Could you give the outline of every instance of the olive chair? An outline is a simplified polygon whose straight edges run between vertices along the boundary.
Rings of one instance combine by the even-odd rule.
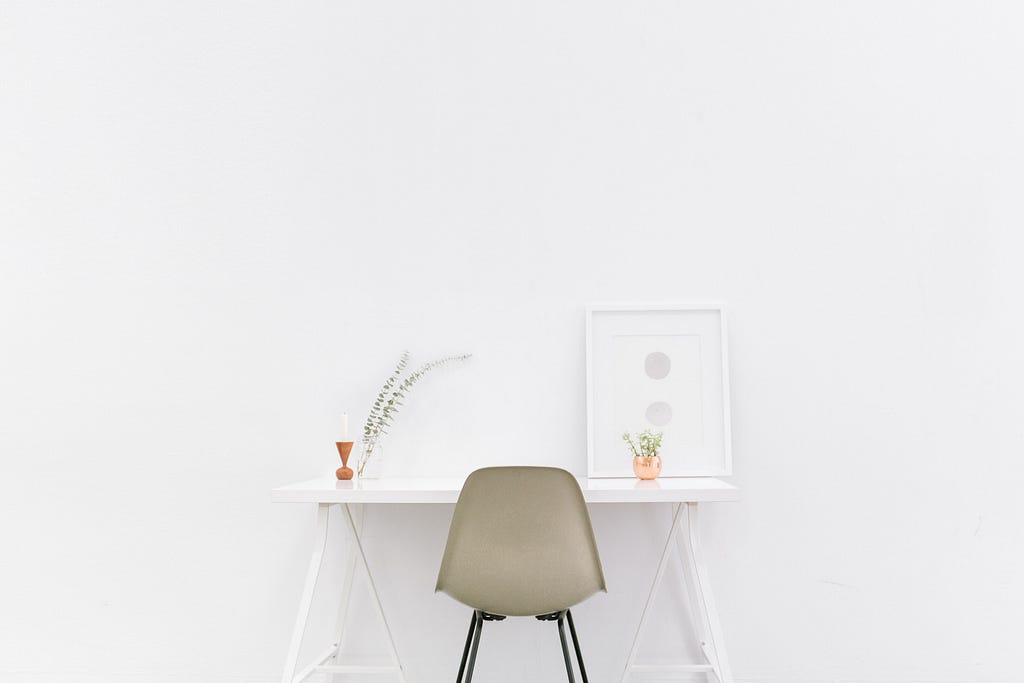
[[[569,472],[558,468],[517,466],[481,468],[467,477],[456,506],[435,590],[443,592],[474,609],[456,681],[471,683],[483,622],[504,620],[507,616],[532,616],[541,621],[556,621],[569,682],[575,681],[565,633],[565,621],[569,626],[583,683],[588,680],[570,608],[599,591],[607,590],[589,516],[579,484]]]

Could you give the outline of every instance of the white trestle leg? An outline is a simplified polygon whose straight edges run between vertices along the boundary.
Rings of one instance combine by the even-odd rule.
[[[703,634],[702,648],[708,660],[714,667],[714,673],[720,683],[734,683],[727,657],[717,609],[710,583],[708,572],[704,561],[699,526],[698,503],[687,503],[687,521],[683,536],[682,550],[685,566],[696,591],[690,594],[694,609],[701,622],[693,625]]]
[[[369,570],[361,540],[363,516],[361,506],[346,504],[341,505],[341,513],[350,538],[349,555],[344,559],[346,570],[343,577],[341,602],[339,607],[336,636],[329,646],[307,666],[296,674],[297,662],[307,625],[310,610],[322,565],[327,536],[330,503],[318,504],[313,552],[282,679],[282,683],[300,683],[315,674],[326,675],[331,679],[353,674],[384,675],[397,675],[398,680],[404,683],[405,679],[393,638],[373,577]],[[384,624],[393,665],[385,666],[345,664],[341,662],[340,650],[343,643],[355,571],[360,564],[365,571],[374,602]]]
[[[377,590],[376,584],[370,571],[362,544],[361,537],[352,512],[352,505],[346,503],[343,508],[348,521],[350,532],[355,545],[354,554],[358,563],[362,565],[376,606],[384,626],[387,635],[390,652],[394,663],[393,667],[372,667],[375,671],[364,671],[368,673],[384,673],[389,669],[398,674],[398,679],[403,683],[405,683],[405,677],[391,630]],[[336,671],[335,667],[331,667],[332,671]]]
[[[346,546],[347,554],[344,560],[344,572],[342,582],[342,588],[336,624],[336,636],[333,642],[334,646],[333,658],[336,664],[340,663],[341,651],[344,645],[352,588],[357,564],[355,546],[354,541],[349,537]],[[364,505],[353,505],[353,514],[357,531],[361,535],[363,526],[364,514]],[[342,674],[330,675],[328,679],[339,683],[342,679]],[[339,506],[340,514],[344,515],[345,511]]]
[[[328,533],[329,505],[320,503],[317,507],[315,522],[315,530],[312,555],[305,582],[299,608],[282,678],[282,683],[292,683],[303,638],[316,586],[323,560]]]
[[[672,520],[665,546],[645,605],[638,625],[622,676],[622,683],[627,683],[632,674],[661,673],[675,673],[684,674],[703,673],[718,683],[734,683],[726,658],[718,617],[701,551],[698,523],[697,503],[679,503],[674,506]],[[658,590],[663,580],[668,563],[674,549],[678,550],[685,590],[688,600],[695,633],[701,638],[701,650],[707,662],[698,664],[680,664],[646,665],[636,663],[639,644]]]

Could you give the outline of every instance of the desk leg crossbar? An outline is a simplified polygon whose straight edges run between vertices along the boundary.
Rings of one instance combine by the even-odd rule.
[[[704,562],[699,532],[698,503],[678,503],[675,508],[671,527],[634,639],[621,680],[627,683],[633,673],[676,673],[685,674],[704,673],[712,683],[734,683],[728,663],[717,611]],[[644,665],[636,663],[641,636],[650,614],[656,594],[663,580],[668,563],[674,548],[678,551],[694,629],[700,639],[701,649],[706,661],[702,664]]]
[[[361,539],[362,515],[354,515],[352,505],[342,504],[342,511],[352,543],[353,551],[347,561],[338,620],[337,636],[330,646],[322,652],[307,666],[296,674],[298,658],[321,568],[327,539],[330,504],[319,504],[317,509],[314,547],[281,683],[300,683],[315,674],[326,674],[339,678],[349,674],[394,674],[403,683],[405,679],[393,638],[373,577],[369,570]],[[343,643],[349,603],[355,571],[361,565],[366,574],[375,605],[381,617],[388,639],[389,648],[393,664],[389,666],[346,665],[339,662],[340,650]],[[334,664],[326,663],[333,658]]]

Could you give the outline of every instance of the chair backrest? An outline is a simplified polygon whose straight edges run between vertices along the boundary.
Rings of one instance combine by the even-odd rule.
[[[588,512],[578,482],[569,472],[557,468],[516,466],[486,468],[475,471],[467,478],[456,505],[436,587],[462,603],[489,613],[508,616],[533,616],[567,609],[599,591],[607,590]]]

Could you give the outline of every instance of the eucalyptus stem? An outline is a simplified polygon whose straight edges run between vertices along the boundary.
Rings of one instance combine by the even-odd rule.
[[[403,378],[402,376],[408,366],[410,355],[408,351],[404,351],[401,356],[394,371],[386,379],[372,406],[363,429],[363,439],[364,443],[357,468],[360,477],[381,438],[387,434],[400,407],[414,385],[431,370],[455,361],[464,361],[471,357],[471,354],[462,354],[443,357],[426,363]]]

